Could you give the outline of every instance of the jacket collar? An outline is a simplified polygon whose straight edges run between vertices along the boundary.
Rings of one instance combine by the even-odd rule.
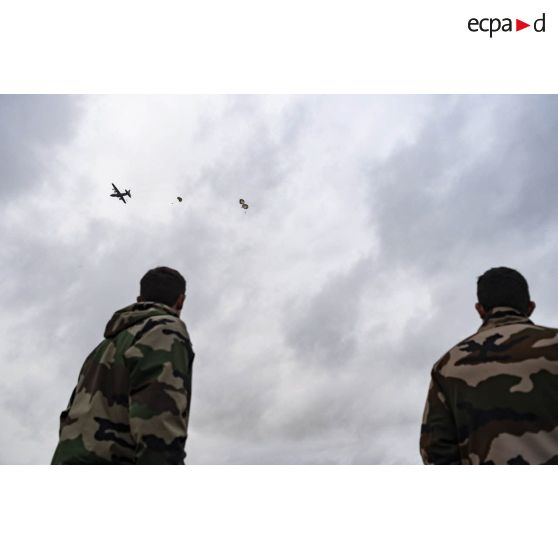
[[[505,325],[516,324],[534,324],[524,313],[514,308],[508,307],[495,307],[489,312],[478,331],[482,331]]]

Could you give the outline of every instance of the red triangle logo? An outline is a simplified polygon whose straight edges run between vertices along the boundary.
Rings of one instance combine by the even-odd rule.
[[[530,26],[530,24],[528,24],[518,19],[516,19],[516,31],[519,31],[526,28]]]

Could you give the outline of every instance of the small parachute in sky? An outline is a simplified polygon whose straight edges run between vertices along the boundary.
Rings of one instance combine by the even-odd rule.
[[[245,200],[241,198],[239,201],[240,205],[241,205],[242,209],[247,210],[249,207]]]
[[[177,196],[177,200],[180,202],[182,202],[183,198],[179,196]]]

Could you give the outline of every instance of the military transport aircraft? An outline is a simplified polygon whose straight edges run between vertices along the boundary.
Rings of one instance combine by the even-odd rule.
[[[129,189],[126,189],[123,194],[120,192],[113,182],[112,184],[114,191],[115,192],[109,195],[112,197],[116,197],[118,198],[126,204],[126,202],[124,198],[126,195],[131,198],[131,194]]]

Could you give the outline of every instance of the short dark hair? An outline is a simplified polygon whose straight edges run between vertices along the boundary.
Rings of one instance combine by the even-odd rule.
[[[168,267],[161,266],[150,270],[144,275],[140,281],[140,296],[145,301],[157,302],[165,304],[169,306],[173,306],[180,295],[185,293],[186,287],[186,282],[183,276],[177,271]]]
[[[513,269],[505,267],[498,267],[490,269],[480,276],[477,281],[477,292],[478,302],[488,311],[495,307],[502,306],[511,307],[524,313],[528,313],[528,305],[530,301],[530,296],[527,282],[523,276],[517,271]]]

